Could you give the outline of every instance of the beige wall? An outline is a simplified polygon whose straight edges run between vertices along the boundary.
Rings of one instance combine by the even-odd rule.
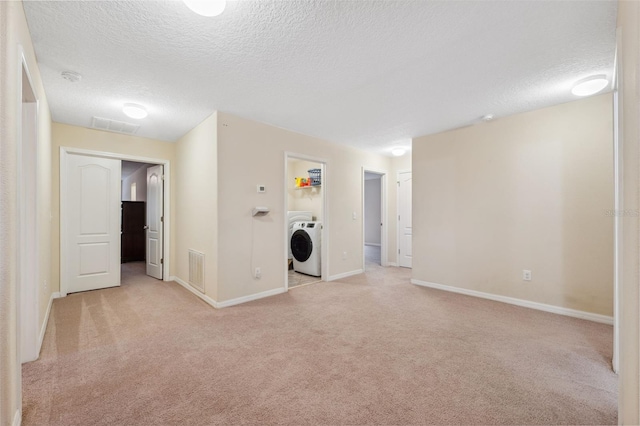
[[[603,95],[500,119],[493,122],[415,139],[413,143],[413,233],[414,279],[611,316],[613,307],[613,139],[612,94]],[[523,269],[532,270],[533,279],[530,283],[522,280]]]
[[[288,210],[297,211],[311,211],[316,221],[322,221],[322,186],[301,188],[296,188],[295,183],[295,177],[303,177],[308,178],[308,170],[314,168],[320,168],[321,164],[308,161],[296,159],[290,159],[287,169],[288,175],[287,183],[288,191]]]
[[[51,242],[52,264],[52,291],[59,291],[60,285],[60,147],[68,147],[110,153],[164,160],[169,160],[172,165],[175,161],[175,144],[156,140],[86,128],[57,123],[52,123],[52,141],[53,145],[52,158],[51,190],[52,206],[52,237]],[[175,202],[171,202],[171,253],[174,253],[175,235]],[[171,178],[171,194],[175,194],[175,179]],[[174,260],[172,256],[169,270],[173,270]]]
[[[188,250],[191,249],[205,253],[205,294],[214,300],[218,301],[218,287],[217,283],[218,267],[218,176],[217,133],[218,119],[216,112],[180,139],[176,146],[176,232],[174,257],[175,263],[174,275],[188,283]],[[245,171],[238,169],[220,179],[234,182],[237,176]],[[223,222],[220,227],[229,226]]]
[[[622,208],[635,214],[621,216],[622,228],[622,250],[619,268],[620,273],[619,288],[620,325],[619,412],[619,424],[636,425],[640,423],[640,364],[640,322],[640,296],[639,292],[640,276],[638,261],[640,257],[639,242],[639,226],[637,213],[640,206],[640,201],[638,197],[640,175],[639,171],[640,119],[640,80],[640,3],[630,1],[619,1],[618,6],[618,26],[621,38],[618,48],[618,57],[622,64],[621,68],[619,112],[621,121],[622,179]]]
[[[20,72],[19,46],[23,47],[27,64],[39,105],[36,183],[38,192],[37,209],[39,252],[37,258],[39,297],[41,302],[40,322],[44,321],[44,313],[51,294],[50,280],[51,274],[50,268],[51,262],[48,243],[51,237],[49,215],[51,210],[49,178],[51,149],[50,128],[51,123],[50,114],[21,2],[0,2],[0,119],[0,424],[11,424],[17,411],[21,408],[20,383],[20,364],[17,358],[16,308],[17,302],[17,194],[18,110],[20,95],[18,84]]]
[[[329,277],[360,270],[363,266],[362,205],[362,167],[389,171],[390,158],[334,144],[315,138],[223,113],[218,113],[218,175],[227,178],[219,180],[219,247],[224,248],[219,254],[219,302],[283,287],[286,268],[284,249],[285,245],[284,204],[286,195],[284,188],[284,153],[288,152],[321,158],[327,161],[326,172],[323,178],[323,191],[327,191],[327,209],[323,223],[328,225],[329,243],[328,270]],[[252,219],[251,210],[256,205],[267,206],[272,210],[269,215],[259,219]],[[267,192],[259,195],[255,189],[258,183],[267,185]],[[262,267],[262,279],[253,279],[254,267]],[[342,252],[347,252],[346,259],[342,259]],[[352,212],[356,212],[356,220],[352,219]]]

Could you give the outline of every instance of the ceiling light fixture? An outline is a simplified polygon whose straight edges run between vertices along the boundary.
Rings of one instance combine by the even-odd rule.
[[[123,107],[123,113],[129,117],[135,119],[142,119],[148,116],[148,114],[146,110],[143,106],[131,103],[126,103]]]
[[[481,119],[482,121],[487,122],[491,121],[495,118],[494,114],[487,114],[481,117]]]
[[[597,93],[603,90],[609,83],[605,75],[597,75],[595,76],[591,76],[576,82],[571,90],[572,94],[579,96],[589,96]]]
[[[401,156],[405,154],[406,152],[406,150],[402,148],[395,148],[391,150],[392,155],[397,156]]]
[[[218,16],[218,15],[222,14],[226,6],[226,0],[183,0],[183,1],[187,7],[197,14],[208,17]]]

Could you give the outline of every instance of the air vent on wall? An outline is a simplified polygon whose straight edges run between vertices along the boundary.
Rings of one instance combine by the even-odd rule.
[[[189,284],[204,293],[204,254],[195,250],[189,249],[188,253],[189,269]]]
[[[97,117],[93,116],[91,127],[96,129],[120,133],[129,134],[133,135],[139,130],[140,125],[118,121],[113,120],[104,118]]]

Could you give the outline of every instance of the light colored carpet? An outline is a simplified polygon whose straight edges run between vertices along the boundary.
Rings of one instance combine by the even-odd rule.
[[[617,379],[609,367],[613,327],[411,285],[409,269],[381,268],[336,282],[309,285],[281,295],[220,310],[213,309],[176,284],[125,273],[122,287],[72,295],[54,302],[40,360],[23,365],[24,425],[65,425],[364,424],[616,424]]]

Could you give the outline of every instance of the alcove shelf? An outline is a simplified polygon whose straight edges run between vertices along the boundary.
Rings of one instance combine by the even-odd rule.
[[[295,187],[292,189],[299,190],[310,189],[315,188],[319,188],[322,186],[320,185],[313,185],[309,186],[299,187]]]

